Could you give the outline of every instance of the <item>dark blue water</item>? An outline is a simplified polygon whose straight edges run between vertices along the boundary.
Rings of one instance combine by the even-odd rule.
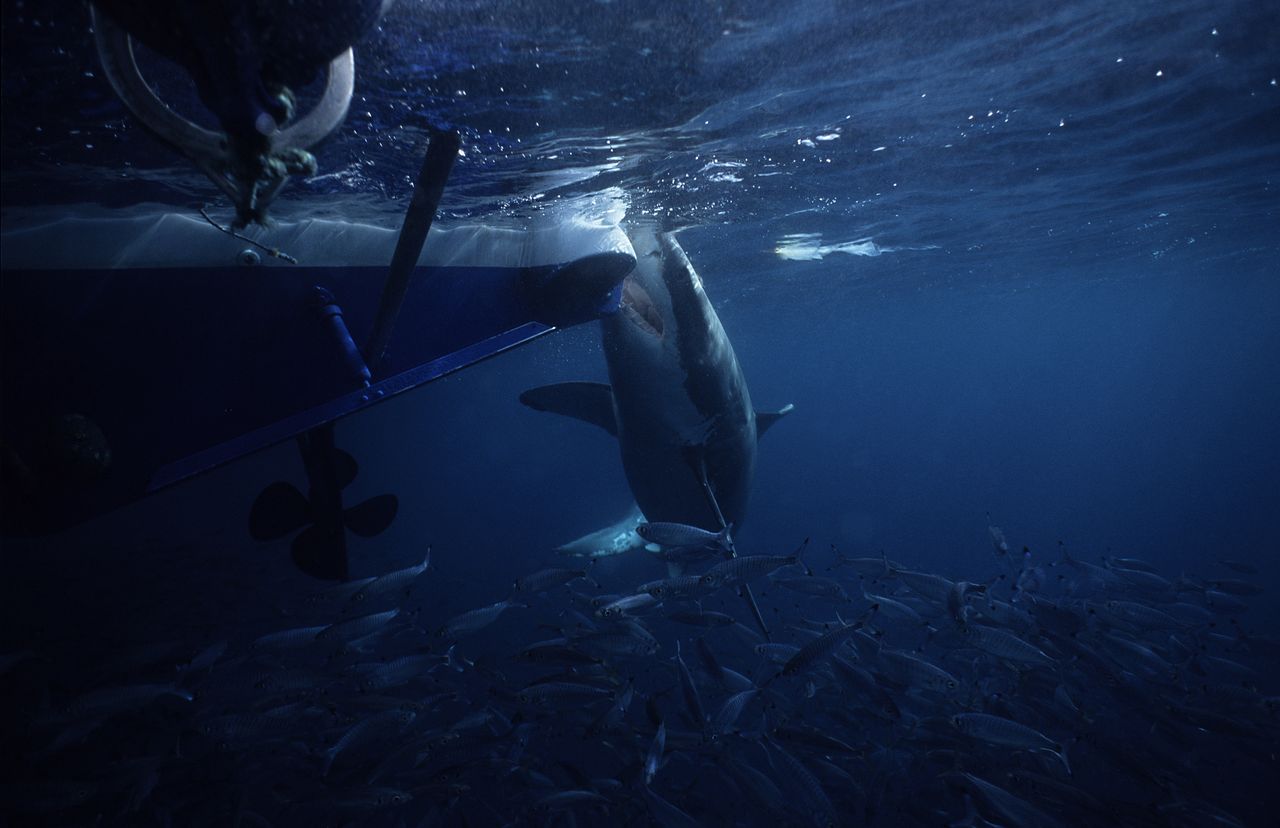
[[[1272,3],[744,3],[400,3],[357,51],[358,95],[345,128],[318,151],[319,175],[288,186],[275,212],[397,224],[431,123],[460,127],[465,147],[442,206],[447,219],[518,221],[557,202],[612,188],[623,193],[633,216],[655,217],[678,233],[732,339],[758,409],[797,408],[763,440],[742,548],[752,554],[789,552],[807,537],[824,567],[831,548],[978,582],[999,571],[986,530],[991,520],[1043,567],[1071,554],[1097,564],[1105,554],[1147,560],[1169,579],[1225,577],[1219,558],[1250,563],[1264,593],[1230,623],[1256,637],[1280,635],[1280,521],[1280,12]],[[597,330],[590,326],[560,333],[340,424],[338,441],[362,459],[352,499],[395,490],[402,512],[387,534],[352,544],[355,577],[414,564],[431,545],[433,568],[416,594],[423,628],[506,595],[513,577],[560,562],[549,549],[618,518],[632,502],[612,438],[585,425],[524,409],[516,399],[529,386],[606,376]],[[5,544],[5,652],[36,652],[49,666],[37,679],[6,674],[25,717],[100,686],[168,681],[154,670],[222,639],[241,645],[272,629],[319,622],[298,604],[316,585],[289,565],[286,542],[264,547],[246,538],[243,518],[260,486],[283,475],[301,482],[301,464],[286,445],[48,541]],[[130,120],[98,72],[83,11],[4,3],[3,209],[6,221],[32,211],[164,204],[183,211],[214,200],[210,187]],[[1276,755],[1179,732],[1160,746],[1187,755],[1175,775],[1203,783],[1194,793],[1240,821],[1211,823],[1208,810],[1163,810],[1185,785],[1141,787],[1124,824],[1274,824],[1276,797],[1260,785],[1276,768]],[[932,781],[948,769],[913,767],[886,802],[937,796],[935,812],[846,810],[842,824],[944,824],[964,817],[963,797]],[[198,820],[173,802],[192,780],[161,784],[154,809],[76,808],[66,824],[229,824],[224,812]],[[690,783],[700,760],[683,758],[655,789],[709,825],[748,821]],[[344,814],[329,824],[502,824],[462,794],[447,809]],[[466,651],[484,666],[549,633],[530,616],[506,619]],[[1280,681],[1274,649],[1248,654],[1253,692],[1274,702]],[[313,815],[263,803],[258,786],[225,784],[282,825]],[[591,824],[658,819],[644,804],[579,814]],[[600,563],[619,583],[662,577],[646,560]],[[168,754],[151,744],[124,756],[91,741],[84,751],[97,764]],[[563,813],[512,809],[517,824],[572,824]],[[1160,728],[1168,722],[1130,699],[1119,719]],[[1129,800],[1086,774],[1077,783],[1108,802]],[[785,613],[830,617],[830,605],[787,603]],[[641,755],[654,731],[636,705],[634,720]],[[996,824],[1036,824],[987,807],[981,813]],[[583,785],[559,777],[551,758],[537,767],[566,789]],[[472,794],[495,782],[489,771],[465,778]],[[1224,764],[1238,770],[1232,787],[1211,774]],[[1275,704],[1256,714],[1274,735]],[[25,809],[59,825],[57,809]],[[862,755],[863,768],[894,764]]]

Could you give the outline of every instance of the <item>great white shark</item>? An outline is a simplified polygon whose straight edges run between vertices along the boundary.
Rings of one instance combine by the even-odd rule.
[[[744,376],[732,346],[694,268],[673,235],[644,225],[629,230],[638,263],[623,282],[620,308],[600,320],[610,383],[572,382],[534,388],[521,394],[521,401],[532,408],[575,417],[603,428],[618,438],[623,466],[631,490],[646,520],[683,523],[718,532],[725,524],[740,527],[747,511],[759,437],[794,407],[789,405],[776,412],[758,412],[753,408]]]

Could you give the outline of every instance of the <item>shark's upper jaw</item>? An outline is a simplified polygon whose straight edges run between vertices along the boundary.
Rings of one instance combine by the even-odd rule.
[[[658,340],[663,338],[665,327],[661,314],[648,292],[633,278],[629,277],[624,281],[621,308],[626,317],[638,330]]]

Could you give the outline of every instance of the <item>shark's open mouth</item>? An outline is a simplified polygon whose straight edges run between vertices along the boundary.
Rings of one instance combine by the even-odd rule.
[[[621,306],[629,319],[644,331],[657,338],[661,338],[663,334],[663,320],[651,297],[636,281],[629,277],[624,281]]]

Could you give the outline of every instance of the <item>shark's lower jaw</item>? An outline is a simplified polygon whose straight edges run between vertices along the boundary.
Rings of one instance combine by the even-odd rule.
[[[624,281],[621,308],[627,319],[644,333],[656,339],[662,339],[664,332],[664,325],[661,315],[647,291],[633,279],[629,278]]]

